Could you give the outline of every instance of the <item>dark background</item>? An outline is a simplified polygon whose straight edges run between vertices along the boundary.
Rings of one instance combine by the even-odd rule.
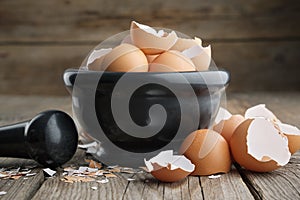
[[[89,1],[81,0],[0,0],[0,94],[53,95],[68,95],[62,81],[62,75],[64,70],[71,67],[77,68],[91,49],[103,40],[122,31],[128,30],[132,19],[152,26],[170,28],[184,33],[191,36],[197,36],[203,39],[205,45],[211,44],[213,58],[218,67],[228,69],[231,73],[233,78],[227,91],[234,92],[263,91],[300,91],[300,69],[299,65],[300,51],[300,1],[274,0],[270,1],[254,0],[248,1],[230,0],[226,1],[222,0],[163,0],[140,1],[128,0],[93,0]]]

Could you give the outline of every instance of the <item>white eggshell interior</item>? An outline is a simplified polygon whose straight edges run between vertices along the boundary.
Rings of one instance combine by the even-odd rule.
[[[190,172],[194,171],[195,168],[194,163],[193,165],[189,159],[188,159],[183,155],[173,155],[173,150],[166,150],[168,151],[163,151],[159,153],[159,154],[147,161],[148,160],[144,159],[145,164],[148,170],[148,171],[152,172],[151,171],[155,170],[155,165],[159,165],[161,167],[165,167],[170,166],[171,168],[169,169],[174,170],[179,168],[185,171]]]
[[[275,128],[273,123],[266,119],[262,118],[255,118],[251,123],[248,129],[246,140],[247,138],[247,145],[248,153],[256,159],[260,161],[268,161],[271,159],[277,162],[278,165],[283,166],[289,162],[291,155],[289,151],[288,145],[288,141],[287,137],[279,133],[279,131]]]

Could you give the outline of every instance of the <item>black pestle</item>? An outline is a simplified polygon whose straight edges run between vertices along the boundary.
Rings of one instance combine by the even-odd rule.
[[[33,159],[45,167],[55,168],[69,161],[74,155],[77,148],[78,140],[78,133],[73,119],[67,114],[61,111],[53,110],[46,111],[39,114],[29,121],[11,125],[0,127],[0,156],[5,157],[28,158]]]

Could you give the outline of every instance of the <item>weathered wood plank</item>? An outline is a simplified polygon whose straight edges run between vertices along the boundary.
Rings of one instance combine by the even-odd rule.
[[[257,195],[261,199],[287,199],[285,200],[292,199],[300,199],[300,190],[299,192],[300,184],[300,151],[293,155],[290,161],[287,165],[272,172],[266,173],[254,173],[241,169],[239,170],[242,175],[244,179],[251,187],[252,193]]]
[[[201,187],[203,188],[204,198],[205,199],[229,199],[227,200],[234,199],[254,199],[247,187],[245,183],[243,181],[236,169],[232,169],[230,173],[224,174],[222,174],[220,178],[211,179],[207,177],[200,177],[201,183]]]
[[[3,22],[7,21],[10,22],[18,21],[22,22],[35,21],[46,19],[53,23],[58,21],[65,22],[69,22],[69,16],[76,16],[105,17],[125,17],[142,16],[167,17],[179,15],[177,17],[184,15],[193,17],[206,15],[211,16],[229,16],[238,15],[243,16],[276,14],[283,13],[290,13],[299,11],[299,6],[298,2],[293,0],[289,1],[279,0],[275,0],[271,3],[262,2],[257,0],[245,3],[240,1],[232,0],[225,2],[221,0],[206,1],[192,0],[187,0],[184,4],[180,1],[166,0],[165,1],[155,0],[144,2],[128,0],[121,1],[96,0],[92,0],[88,2],[82,0],[64,1],[54,0],[50,2],[42,1],[38,2],[31,0],[20,0],[16,1],[2,0],[1,3],[1,12],[4,18]]]
[[[22,177],[17,180],[6,179],[0,179],[0,191],[4,191],[8,193],[0,197],[1,199],[5,200],[14,199],[18,199],[22,200],[29,199],[33,196],[42,184],[44,180],[43,172],[39,169],[35,169],[31,171],[33,172],[31,173],[37,173],[36,175],[29,177]],[[37,163],[31,160],[24,159],[4,158],[0,158],[0,168],[15,168],[21,167],[32,166],[37,165]]]
[[[37,44],[54,45],[58,43],[81,44],[90,44],[98,41],[102,41],[118,33],[125,31],[129,29],[131,20],[136,20],[154,27],[161,27],[173,29],[192,37],[196,36],[201,38],[206,42],[211,42],[226,41],[231,42],[238,41],[277,40],[299,40],[300,28],[298,27],[299,21],[294,19],[300,18],[298,14],[284,16],[270,16],[242,18],[238,17],[234,18],[204,18],[198,17],[188,18],[184,17],[165,19],[140,18],[122,18],[112,19],[94,18],[90,19],[85,17],[73,16],[72,21],[65,24],[60,21],[54,24],[45,19],[45,21],[37,23],[34,21],[28,24],[19,22],[17,23],[0,24],[3,31],[0,31],[0,44]],[[36,20],[42,20],[37,17]]]
[[[81,183],[73,183],[73,184],[62,182],[59,177],[54,177],[56,178],[51,178],[46,180],[41,187],[37,192],[33,198],[37,200],[40,199],[72,199],[76,200],[85,199],[122,199],[123,191],[124,193],[127,183],[128,182],[119,177],[117,178],[110,178],[108,183],[104,184],[100,184],[95,182]],[[92,187],[98,187],[95,191]]]
[[[59,178],[47,179],[36,194],[35,199],[45,198],[50,199],[61,199],[100,198],[104,196],[109,198],[126,199],[131,199],[135,193],[146,199],[167,199],[173,196],[179,199],[204,199],[215,197],[223,197],[231,199],[238,199],[240,196],[252,198],[249,194],[248,190],[236,171],[232,170],[229,174],[223,174],[219,179],[210,179],[206,177],[190,177],[184,181],[173,184],[163,184],[154,179],[148,174],[138,174],[134,177],[136,181],[128,182],[123,176],[113,179],[107,184],[84,183],[76,184],[69,184],[61,182]],[[292,157],[289,164],[273,172],[260,174],[241,170],[244,179],[251,187],[253,194],[257,194],[256,198],[271,199],[294,199],[299,197],[299,190],[300,154],[299,152]],[[300,93],[264,93],[231,94],[233,93],[228,93],[228,109],[234,113],[243,113],[247,107],[260,103],[266,103],[269,108],[284,122],[291,123],[297,126],[300,126],[299,114],[300,110],[299,104],[300,98]],[[58,98],[48,97],[30,97],[26,98],[18,96],[6,96],[0,95],[0,116],[8,123],[10,119],[17,120],[12,116],[19,115],[24,112],[23,116],[33,116],[37,110],[51,107],[60,108],[71,113],[70,101],[70,97],[62,97]],[[28,182],[21,186],[22,182],[12,181],[12,186],[5,180],[0,180],[0,190],[11,191],[17,191],[16,188],[30,190],[27,188]],[[0,158],[0,167],[17,166],[34,161],[28,160]],[[68,164],[78,164],[83,163],[84,151],[79,151],[75,159]],[[91,186],[97,186],[98,190],[93,190]],[[1,198],[11,197],[9,193]],[[30,195],[23,199],[30,198]],[[8,111],[14,109],[12,113]]]
[[[230,71],[232,79],[228,91],[236,91],[271,90],[275,91],[286,90],[300,90],[300,80],[298,76],[300,69],[297,64],[300,53],[298,50],[300,42],[259,42],[255,43],[218,43],[212,44],[213,58],[218,67],[221,67]],[[0,46],[0,51],[4,56],[0,58],[0,78],[2,81],[0,87],[0,93],[13,94],[53,94],[68,95],[62,80],[62,74],[66,68],[79,66],[86,55],[93,46],[86,46],[76,45],[73,46]]]

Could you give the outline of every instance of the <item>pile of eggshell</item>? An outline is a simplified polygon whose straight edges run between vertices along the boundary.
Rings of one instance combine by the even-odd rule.
[[[282,123],[264,104],[260,104],[250,108],[246,111],[244,116],[240,115],[233,115],[223,108],[220,108],[216,118],[215,123],[212,129],[203,129],[195,131],[189,135],[183,142],[179,151],[180,155],[173,155],[173,151],[164,151],[149,160],[145,160],[146,167],[151,174],[158,179],[165,182],[171,182],[178,181],[189,175],[211,175],[219,173],[226,173],[230,171],[232,162],[234,161],[246,169],[256,172],[269,172],[287,164],[289,162],[291,155],[300,149],[300,131],[297,127],[287,124]]]
[[[203,48],[201,39],[195,37],[194,39],[179,38],[173,30],[169,33],[162,30],[157,31],[149,26],[137,23],[138,22],[132,21],[130,29],[130,34],[123,39],[119,45],[113,48],[94,50],[87,59],[87,67],[89,70],[100,71],[123,72],[159,72],[182,71],[201,71],[208,70],[211,59],[211,50],[210,46],[204,47]]]

